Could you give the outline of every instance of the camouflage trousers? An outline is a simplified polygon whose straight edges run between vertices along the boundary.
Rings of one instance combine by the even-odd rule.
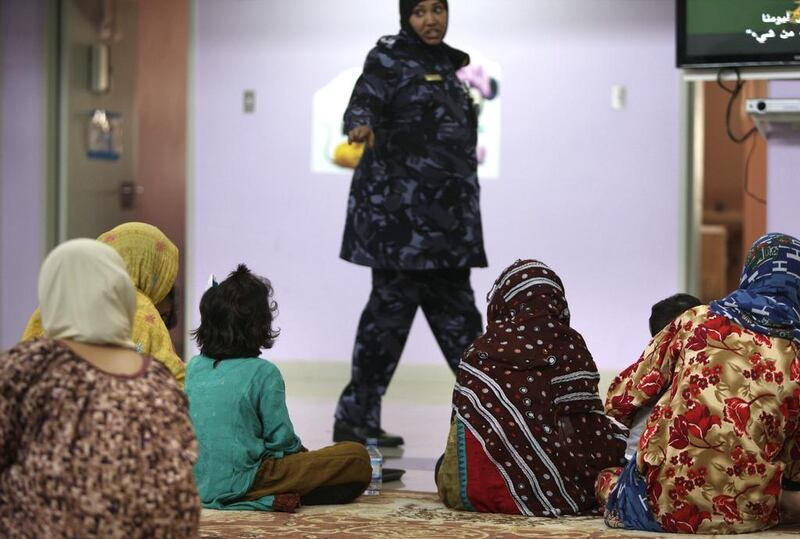
[[[380,429],[381,401],[395,371],[409,333],[417,308],[421,307],[443,354],[454,373],[459,365],[463,351],[482,333],[481,315],[475,306],[474,294],[470,282],[470,268],[409,271],[372,269],[372,290],[358,327],[352,360],[351,380],[342,393],[335,414],[337,418],[353,425]]]

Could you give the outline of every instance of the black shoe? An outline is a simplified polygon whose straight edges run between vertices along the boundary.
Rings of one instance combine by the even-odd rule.
[[[387,468],[382,468],[382,482],[386,483],[394,481],[399,481],[405,473],[405,470],[401,469]]]
[[[350,503],[365,491],[365,483],[358,483],[348,483],[339,485],[319,487],[300,497],[301,505],[305,506],[316,505],[333,505]]]
[[[373,429],[366,427],[354,426],[344,421],[336,420],[334,425],[333,438],[333,442],[352,441],[366,444],[367,439],[372,438],[377,439],[379,447],[397,447],[404,444],[404,440],[401,436],[388,433],[381,429]]]

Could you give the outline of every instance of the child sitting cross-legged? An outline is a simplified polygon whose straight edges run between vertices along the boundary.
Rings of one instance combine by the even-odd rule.
[[[202,353],[189,362],[186,372],[186,391],[189,401],[191,417],[200,448],[199,458],[194,467],[194,476],[205,508],[241,510],[292,511],[300,505],[347,503],[359,496],[369,484],[371,473],[370,459],[365,448],[358,443],[344,442],[315,451],[306,451],[294,430],[286,406],[284,381],[277,367],[259,356],[262,349],[271,347],[278,333],[271,328],[276,307],[270,282],[251,273],[245,265],[240,266],[223,282],[208,289],[200,300],[201,325],[193,334]]]

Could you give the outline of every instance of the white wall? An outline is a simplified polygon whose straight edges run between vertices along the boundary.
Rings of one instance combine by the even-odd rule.
[[[651,303],[678,290],[679,76],[674,66],[674,16],[672,3],[658,0],[606,0],[601,10],[590,0],[452,0],[450,45],[479,51],[502,65],[503,117],[501,179],[483,183],[482,204],[490,268],[472,273],[481,311],[485,294],[498,272],[517,258],[536,257],[552,265],[564,280],[576,328],[583,333],[600,366],[620,368],[635,360],[648,339],[647,320]],[[397,3],[356,0],[346,4],[313,0],[225,2],[197,0],[194,25],[193,106],[190,214],[190,303],[196,307],[210,272],[222,276],[243,260],[274,281],[283,333],[271,356],[287,359],[349,359],[357,321],[369,291],[369,270],[338,260],[349,182],[348,177],[315,175],[308,171],[312,93],[342,70],[360,63],[379,36],[398,30]],[[439,362],[442,356],[419,314],[403,360]],[[630,102],[624,112],[610,110],[611,85],[626,84]],[[242,91],[257,91],[257,114],[242,114]]]

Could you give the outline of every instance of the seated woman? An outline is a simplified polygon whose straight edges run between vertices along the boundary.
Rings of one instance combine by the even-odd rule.
[[[120,225],[101,235],[98,239],[119,253],[137,290],[137,307],[132,332],[132,339],[136,346],[138,352],[149,355],[165,365],[182,387],[184,378],[184,364],[176,354],[167,328],[157,308],[168,296],[173,289],[177,275],[179,262],[178,248],[156,227],[143,223],[130,222]],[[44,335],[39,310],[37,310],[30,319],[21,340],[25,341]]]
[[[581,335],[570,327],[570,315],[561,280],[548,266],[536,261],[517,261],[501,274],[489,295],[487,331],[466,350],[459,368],[453,399],[454,415],[444,458],[437,472],[438,494],[447,507],[472,511],[547,516],[590,514],[596,505],[593,488],[598,472],[607,466],[622,464],[627,432],[604,414],[597,389],[599,373]]]
[[[690,309],[656,335],[637,362],[623,371],[611,384],[606,403],[606,413],[627,424],[643,406],[653,406],[635,455],[624,469],[604,471],[598,480],[598,499],[607,504],[606,521],[610,526],[631,529],[688,533],[745,533],[766,529],[799,513],[798,493],[782,492],[782,480],[800,481],[800,432],[797,425],[800,393],[800,241],[788,235],[770,234],[757,240],[747,256],[739,289],[720,301]]]
[[[351,442],[344,442],[316,451],[306,451],[294,431],[286,406],[284,381],[277,367],[259,356],[262,349],[271,347],[277,335],[272,326],[276,306],[269,281],[252,274],[243,264],[224,281],[207,289],[200,302],[201,325],[194,333],[202,354],[191,359],[187,367],[186,392],[189,399],[191,416],[200,447],[200,456],[194,470],[203,506],[214,509],[294,511],[300,503],[307,505],[350,502],[361,494],[370,483],[371,473],[370,459],[364,446]]]
[[[165,366],[135,352],[130,333],[136,306],[136,292],[120,256],[113,249],[94,240],[72,240],[56,248],[44,261],[39,278],[38,291],[45,338],[22,343],[0,355],[0,537],[51,538],[112,538],[197,537],[200,507],[192,472],[197,450],[184,395]]]

